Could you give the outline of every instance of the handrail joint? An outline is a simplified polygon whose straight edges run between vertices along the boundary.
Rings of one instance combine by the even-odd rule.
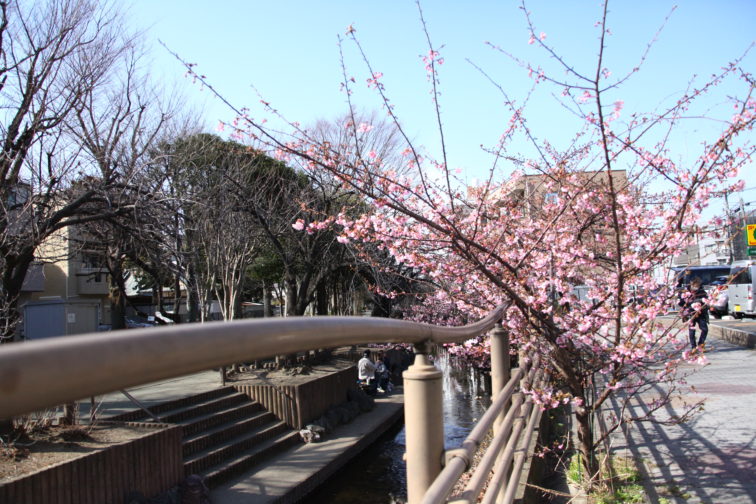
[[[471,459],[470,455],[466,449],[462,448],[456,448],[458,449],[447,450],[445,451],[442,463],[444,466],[448,465],[450,461],[454,458],[460,458],[465,464],[465,471],[469,470],[471,466]]]

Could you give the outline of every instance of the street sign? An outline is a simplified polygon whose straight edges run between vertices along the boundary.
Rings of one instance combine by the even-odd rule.
[[[746,233],[747,245],[750,247],[756,247],[756,224],[748,224],[746,227]]]

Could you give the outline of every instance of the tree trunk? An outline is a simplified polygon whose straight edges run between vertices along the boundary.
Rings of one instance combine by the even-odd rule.
[[[335,314],[339,315],[343,315],[344,311],[341,305],[339,293],[340,289],[339,287],[333,288],[331,293],[332,299],[332,305],[334,309]]]
[[[187,287],[188,309],[188,318],[189,322],[198,322],[200,319],[199,296],[196,290],[196,275],[193,268],[189,267],[189,279]],[[176,308],[179,306],[176,303]],[[176,310],[177,314],[178,310]]]
[[[160,300],[158,294],[158,287],[156,283],[153,283],[152,287],[151,288],[151,303],[154,310],[161,311],[161,309],[159,303]]]
[[[153,286],[153,292],[154,302],[153,306],[156,307],[157,311],[164,313],[164,302],[162,285],[158,284]]]
[[[78,424],[78,408],[76,402],[73,402],[64,404],[64,416],[60,420],[61,424],[70,426]]]
[[[268,282],[263,282],[263,316],[267,318],[273,316],[273,312],[272,301],[273,295],[271,290],[267,283]]]
[[[593,452],[593,429],[591,415],[585,408],[581,407],[575,414],[578,430],[578,448],[580,453],[585,474],[583,476],[583,482],[586,486],[589,489],[598,481],[599,467],[598,461]]]
[[[317,284],[316,291],[316,311],[317,315],[322,316],[328,315],[328,294],[326,286],[325,281],[322,281]]]
[[[358,316],[362,316],[362,298],[355,291],[352,296],[352,307],[353,315]]]
[[[117,330],[126,328],[125,313],[126,304],[125,301],[125,287],[123,279],[123,270],[120,255],[120,251],[116,250],[111,252],[107,255],[108,267],[111,279],[109,289],[109,293],[111,308],[111,329]]]
[[[174,318],[175,323],[179,321],[179,312],[181,296],[181,284],[179,275],[178,274],[175,276],[173,289],[174,291],[174,302],[173,306]],[[190,290],[189,288],[186,290]],[[186,295],[189,296],[189,294]],[[190,319],[191,322],[191,316]]]
[[[22,318],[18,310],[18,303],[26,274],[33,259],[34,248],[28,248],[17,254],[6,254],[5,250],[1,252],[5,261],[5,269],[3,273],[2,284],[0,291],[0,343],[12,342]]]
[[[296,316],[301,314],[297,312],[298,303],[297,296],[298,293],[297,288],[297,282],[295,278],[287,273],[285,280],[286,288],[286,316]]]
[[[240,319],[244,318],[242,299],[243,287],[245,275],[241,274],[237,281],[236,290],[236,294],[234,298],[233,304],[234,308],[234,319]]]
[[[125,299],[120,290],[115,286],[111,286],[110,289],[111,321],[111,327],[113,330],[126,329],[125,314]]]
[[[303,314],[298,312],[299,303],[297,297],[298,291],[296,278],[287,273],[285,280],[286,286],[286,316],[300,316]],[[296,364],[297,354],[287,354],[281,359],[283,363],[283,367],[289,368]]]

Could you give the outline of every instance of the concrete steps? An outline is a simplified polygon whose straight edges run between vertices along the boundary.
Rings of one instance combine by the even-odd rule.
[[[244,472],[255,465],[266,460],[273,455],[301,442],[298,433],[281,422],[277,422],[273,424],[266,424],[245,435],[238,436],[227,442],[212,447],[187,458],[184,463],[185,474],[200,474],[206,478],[207,485],[212,488],[225,481]]]
[[[298,432],[279,420],[259,404],[231,387],[226,387],[193,396],[155,405],[149,405],[148,409],[160,418],[161,422],[181,425],[183,430],[182,452],[185,475],[198,474],[204,477],[211,488],[246,471],[251,467],[300,442]],[[142,410],[117,415],[109,420],[148,422],[152,419]]]
[[[160,403],[147,405],[148,409],[154,414],[162,418],[162,414],[170,411],[179,409],[213,399],[223,397],[236,392],[232,387],[222,387],[191,396]],[[143,411],[139,409],[109,417],[108,420],[119,421],[148,421],[152,419]]]
[[[276,421],[273,414],[257,408],[244,408],[253,410],[239,418],[232,418],[220,423],[198,422],[194,424],[208,425],[203,429],[196,429],[190,433],[184,430],[183,453],[184,458],[227,441],[261,426]],[[239,408],[232,412],[237,414]]]

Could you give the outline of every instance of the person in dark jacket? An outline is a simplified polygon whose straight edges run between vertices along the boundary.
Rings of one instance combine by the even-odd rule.
[[[694,277],[691,281],[687,290],[681,293],[678,304],[681,308],[681,316],[683,321],[689,323],[688,331],[691,347],[694,350],[700,347],[701,351],[705,349],[705,342],[708,332],[708,305],[707,293],[702,287],[702,280],[698,277]],[[701,332],[698,341],[696,346],[696,326],[697,324]]]

